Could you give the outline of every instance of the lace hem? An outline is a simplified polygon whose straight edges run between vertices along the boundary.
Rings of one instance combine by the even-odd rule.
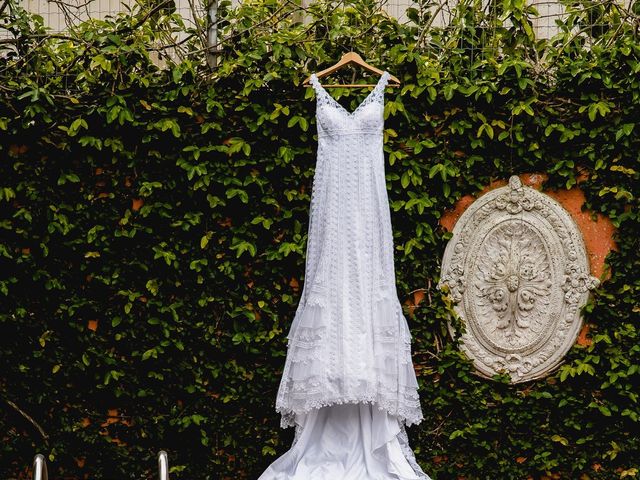
[[[377,394],[375,395],[360,395],[335,399],[326,399],[312,400],[305,403],[305,407],[300,409],[293,409],[288,407],[280,406],[276,406],[276,412],[281,415],[280,427],[284,429],[290,427],[297,427],[295,420],[296,415],[306,414],[316,409],[337,404],[349,404],[366,403],[376,407],[380,410],[384,410],[390,414],[396,416],[402,426],[408,426],[420,424],[424,419],[419,402],[417,407],[398,406],[394,408],[393,404],[398,402],[386,401]]]
[[[400,431],[398,435],[400,447],[403,454],[416,475],[422,480],[432,480],[422,469],[416,460],[413,451],[409,445],[408,436],[406,432],[405,425],[401,424],[400,427]]]

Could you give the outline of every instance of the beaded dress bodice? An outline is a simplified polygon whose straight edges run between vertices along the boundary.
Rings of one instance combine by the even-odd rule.
[[[384,90],[390,74],[385,71],[372,91],[353,112],[349,112],[321,86],[315,74],[310,77],[316,95],[317,157],[312,189],[303,291],[288,336],[288,352],[276,401],[276,410],[281,413],[281,427],[294,426],[296,414],[331,404],[364,402],[374,404],[394,415],[407,425],[418,423],[423,419],[417,391],[418,386],[411,358],[411,336],[397,296],[394,267],[392,229],[385,177],[383,145],[384,111]]]

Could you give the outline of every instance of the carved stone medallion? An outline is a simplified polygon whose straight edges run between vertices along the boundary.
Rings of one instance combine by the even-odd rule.
[[[589,266],[581,233],[568,212],[551,197],[523,185],[517,176],[511,176],[508,186],[493,190],[477,199],[457,221],[443,258],[442,273],[438,288],[447,285],[457,313],[466,325],[461,337],[462,348],[473,361],[479,373],[488,378],[499,372],[507,372],[514,383],[540,378],[558,366],[562,358],[574,343],[581,327],[580,308],[587,302],[589,290],[599,286],[599,280],[589,274]],[[454,329],[449,321],[449,333],[454,336]]]

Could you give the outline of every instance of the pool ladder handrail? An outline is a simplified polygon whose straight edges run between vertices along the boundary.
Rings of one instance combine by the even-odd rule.
[[[33,473],[32,480],[48,480],[48,475],[47,466],[45,458],[42,454],[39,453],[35,455],[33,462]]]
[[[35,455],[33,462],[33,471],[32,480],[48,480],[48,475],[47,466],[45,458],[42,454],[39,453]],[[158,453],[158,464],[159,480],[169,480],[168,456],[166,451],[162,450]]]
[[[158,462],[159,480],[169,480],[169,475],[168,458],[167,451],[161,450],[158,455]]]

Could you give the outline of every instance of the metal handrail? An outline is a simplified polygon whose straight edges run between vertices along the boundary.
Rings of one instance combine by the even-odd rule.
[[[159,477],[160,480],[169,480],[168,456],[165,450],[161,450],[158,455],[158,459]]]
[[[36,454],[33,461],[33,473],[32,480],[48,480],[48,475],[47,466],[45,458],[42,454]]]
[[[48,480],[48,475],[47,466],[45,458],[42,454],[36,454],[33,461],[33,473],[32,480]],[[168,456],[166,451],[161,450],[158,455],[158,460],[159,480],[169,480]]]

